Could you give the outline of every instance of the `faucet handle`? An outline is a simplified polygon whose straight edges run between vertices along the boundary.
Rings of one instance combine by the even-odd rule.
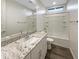
[[[22,34],[22,30],[20,30],[21,35]]]
[[[27,35],[29,35],[29,32],[27,32]]]

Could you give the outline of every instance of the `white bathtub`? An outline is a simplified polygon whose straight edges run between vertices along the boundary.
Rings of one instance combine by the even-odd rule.
[[[60,46],[67,48],[69,48],[69,39],[68,38],[64,38],[53,36],[47,36],[50,38],[54,39],[54,42],[51,44],[54,44]]]

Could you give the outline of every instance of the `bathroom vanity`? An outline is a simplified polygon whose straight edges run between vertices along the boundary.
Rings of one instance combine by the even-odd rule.
[[[31,52],[31,59],[44,59],[47,51],[47,45],[46,38],[44,36],[39,43],[37,45]]]
[[[47,51],[47,43],[46,39],[47,33],[43,32],[38,32],[34,33],[30,35],[29,34],[29,38],[24,37],[18,40],[7,45],[2,47],[1,50],[2,55],[1,53],[1,55],[2,59],[44,59]]]

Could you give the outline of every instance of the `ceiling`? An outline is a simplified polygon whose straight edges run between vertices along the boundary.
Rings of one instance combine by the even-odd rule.
[[[67,0],[40,0],[43,5],[48,8],[48,7],[57,6],[64,4],[68,3],[67,2]]]
[[[27,7],[28,9],[35,10],[35,4],[30,0],[16,0],[17,2]]]
[[[46,8],[54,6],[58,6],[64,4],[68,3],[67,2],[67,0],[15,0],[18,2],[23,5],[32,10],[35,10],[36,9],[36,5],[42,6]],[[33,1],[36,1],[36,4],[33,3]],[[55,2],[55,4],[52,3]]]
[[[68,0],[68,4],[66,5],[71,5],[78,4],[78,0]]]
[[[67,11],[70,12],[75,11],[73,10],[78,10],[78,0],[69,0],[67,6]]]

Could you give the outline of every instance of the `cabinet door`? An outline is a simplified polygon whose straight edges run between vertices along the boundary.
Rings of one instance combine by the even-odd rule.
[[[34,52],[33,50],[31,54],[31,59],[39,59],[39,52],[37,51]]]
[[[36,47],[32,50],[31,55],[31,59],[45,59],[45,57],[47,50],[47,43],[46,39],[42,39]]]
[[[41,54],[40,49],[40,45],[38,44],[31,52],[31,59],[41,59],[41,56],[40,58]]]
[[[30,54],[26,56],[25,57],[24,59],[30,59]]]
[[[43,39],[41,43],[42,43],[41,46],[42,46],[41,53],[41,59],[45,59],[45,58],[47,51],[47,43],[46,39]]]

